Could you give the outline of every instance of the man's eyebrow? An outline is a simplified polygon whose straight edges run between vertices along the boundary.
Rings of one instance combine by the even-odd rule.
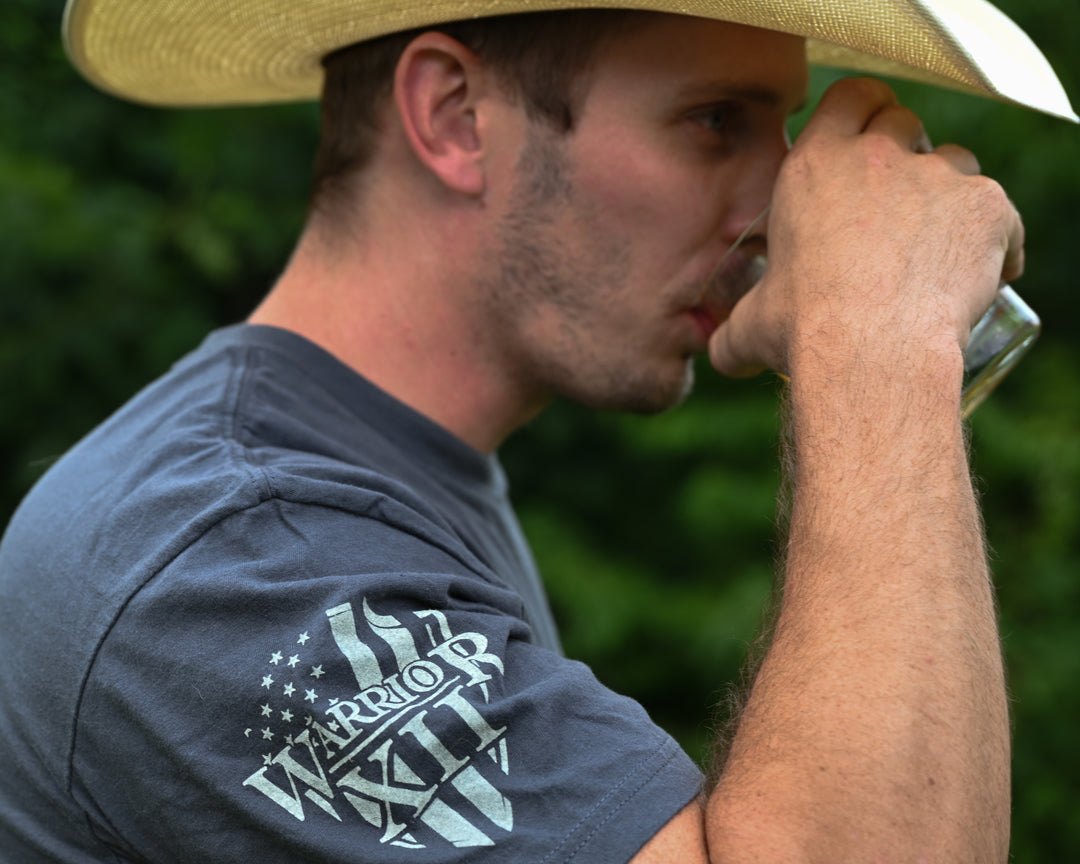
[[[730,82],[718,81],[714,82],[700,82],[688,85],[679,91],[679,100],[688,101],[706,100],[717,101],[727,101],[731,100],[746,101],[769,107],[777,107],[783,104],[785,97],[779,90],[767,86],[747,84],[734,84]],[[803,98],[790,112],[797,113],[806,107],[807,101]]]

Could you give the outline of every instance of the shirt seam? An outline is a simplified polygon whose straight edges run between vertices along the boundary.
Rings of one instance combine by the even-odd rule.
[[[589,811],[571,830],[562,844],[537,863],[542,864],[556,860],[556,856],[565,864],[574,861],[581,852],[600,832],[609,823],[667,766],[678,757],[681,752],[670,738],[661,742],[648,761],[657,760],[657,764],[612,808],[592,828],[574,847],[563,854],[560,850],[600,810],[638,775],[638,771],[631,772],[599,799]]]

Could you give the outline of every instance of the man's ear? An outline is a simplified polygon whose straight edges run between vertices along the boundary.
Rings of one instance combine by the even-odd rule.
[[[485,191],[483,132],[476,108],[485,94],[486,80],[482,63],[474,53],[457,41],[442,33],[426,31],[409,44],[398,61],[394,81],[394,100],[404,132],[417,158],[451,190],[479,198]]]

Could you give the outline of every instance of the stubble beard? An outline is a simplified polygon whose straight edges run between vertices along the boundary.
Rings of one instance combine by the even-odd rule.
[[[499,224],[497,252],[485,295],[489,310],[495,310],[495,321],[517,342],[507,350],[516,361],[514,374],[523,392],[533,388],[550,398],[563,397],[589,408],[653,415],[681,403],[691,391],[694,381],[692,358],[688,353],[678,374],[668,368],[662,372],[634,360],[645,354],[626,341],[613,350],[594,338],[600,331],[605,309],[615,309],[624,288],[630,280],[629,245],[619,238],[593,234],[587,259],[568,250],[552,228],[568,208],[573,198],[572,167],[554,133],[538,129],[526,145],[518,166],[518,180],[508,212]],[[602,232],[605,226],[585,224],[581,230]]]

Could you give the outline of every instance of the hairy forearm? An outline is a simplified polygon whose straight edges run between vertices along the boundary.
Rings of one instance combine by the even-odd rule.
[[[812,360],[793,370],[791,398],[792,502],[783,596],[770,647],[759,670],[708,811],[709,848],[714,861],[740,861],[738,849],[754,849],[754,861],[771,849],[776,861],[1003,861],[1007,858],[1009,809],[1008,730],[1004,678],[978,512],[968,473],[965,443],[957,406],[959,368],[949,361],[915,370],[837,365]]]

